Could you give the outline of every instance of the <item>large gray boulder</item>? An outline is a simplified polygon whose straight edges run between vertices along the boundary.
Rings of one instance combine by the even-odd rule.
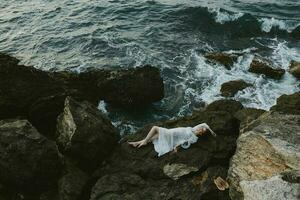
[[[231,161],[228,173],[228,178],[230,186],[230,197],[235,200],[243,199],[248,200],[263,200],[265,199],[280,200],[288,199],[293,200],[299,199],[300,185],[299,179],[295,178],[290,178],[298,175],[291,175],[291,170],[300,170],[300,115],[281,114],[276,112],[266,112],[243,129],[240,136],[237,141],[237,149]]]
[[[55,187],[61,172],[62,167],[61,160],[61,156],[60,156],[55,142],[49,140],[37,132],[37,130],[26,120],[10,119],[12,120],[4,120],[0,121],[0,182],[4,184],[6,187],[13,188],[14,192],[31,193],[38,193],[44,190]]]
[[[117,144],[119,137],[118,132],[108,119],[94,106],[88,102],[78,102],[68,96],[65,101],[64,112],[58,117],[57,132],[57,142],[61,151],[66,155],[73,159],[80,168],[86,170],[92,170],[106,158]]]

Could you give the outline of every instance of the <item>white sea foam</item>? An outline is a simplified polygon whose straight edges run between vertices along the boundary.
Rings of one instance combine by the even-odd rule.
[[[105,114],[109,113],[108,112],[106,108],[106,104],[105,101],[101,100],[98,105],[98,109],[104,113]]]
[[[220,8],[208,8],[208,11],[211,13],[215,14],[215,21],[218,23],[223,24],[230,21],[234,21],[238,19],[244,15],[245,14],[240,12],[236,13],[230,13],[225,11],[221,11]]]
[[[242,52],[248,52],[238,58],[238,61],[236,62],[231,70],[227,70],[221,65],[208,63],[205,58],[201,55],[195,53],[191,56],[197,60],[197,68],[194,72],[190,73],[189,79],[196,82],[197,80],[206,79],[206,87],[201,90],[201,91],[190,88],[185,89],[185,101],[189,102],[193,99],[210,103],[216,100],[224,98],[220,94],[221,85],[226,82],[233,80],[242,79],[247,82],[253,84],[253,87],[246,88],[246,89],[237,93],[233,98],[243,103],[244,106],[249,107],[261,108],[267,110],[276,103],[276,99],[283,94],[290,94],[299,91],[298,86],[299,82],[290,74],[286,72],[282,79],[278,81],[264,77],[263,75],[259,75],[248,72],[249,67],[255,55],[251,53],[251,49],[246,49]],[[300,60],[300,53],[295,49],[288,48],[285,42],[277,42],[277,45],[271,46],[269,47],[274,49],[270,58],[275,66],[287,69],[291,60]],[[186,108],[182,107],[181,112]]]
[[[275,65],[277,66],[281,66],[282,68],[287,69],[289,68],[290,63],[292,60],[300,62],[300,50],[295,48],[289,48],[286,41],[280,42],[279,43],[275,40],[273,44],[268,45],[269,48],[273,49],[272,55],[271,56],[271,60],[273,60]]]
[[[261,22],[261,30],[268,33],[269,32],[270,32],[273,27],[276,27],[281,30],[285,30],[290,33],[291,32],[300,24],[295,24],[295,23],[290,21],[277,19],[273,18],[262,18],[258,20]]]

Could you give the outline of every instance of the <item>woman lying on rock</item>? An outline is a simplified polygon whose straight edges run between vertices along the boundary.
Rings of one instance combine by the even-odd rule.
[[[171,151],[177,152],[177,151],[180,146],[185,149],[189,148],[191,144],[197,142],[199,136],[202,136],[210,133],[215,137],[217,136],[210,128],[206,123],[202,123],[194,127],[182,127],[169,129],[161,127],[155,126],[152,127],[147,136],[143,139],[139,141],[133,142],[128,142],[131,146],[140,148],[142,146],[146,145],[152,141],[155,150],[158,154],[159,157]]]

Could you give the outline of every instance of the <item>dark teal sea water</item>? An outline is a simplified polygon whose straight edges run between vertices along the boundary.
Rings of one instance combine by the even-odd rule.
[[[32,65],[45,70],[71,70],[80,72],[90,68],[122,68],[150,64],[160,68],[165,82],[166,99],[140,111],[130,111],[110,106],[100,101],[99,106],[125,134],[144,124],[174,117],[187,115],[204,104],[221,98],[219,91],[221,84],[227,81],[241,78],[256,85],[237,94],[234,98],[240,101],[247,106],[267,109],[274,104],[277,97],[284,93],[288,94],[299,90],[299,82],[288,73],[279,82],[246,72],[255,53],[271,59],[275,67],[287,69],[291,60],[300,61],[300,0],[164,0],[75,0],[0,0],[0,51],[9,53],[21,60],[23,64]],[[231,70],[226,70],[220,65],[208,63],[203,57],[204,53],[213,51],[245,52]]]

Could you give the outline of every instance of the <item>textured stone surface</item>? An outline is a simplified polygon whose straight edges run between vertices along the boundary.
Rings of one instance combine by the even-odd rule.
[[[226,68],[226,69],[230,70],[234,63],[235,62],[237,61],[238,56],[232,54],[222,53],[207,53],[206,55],[205,53],[205,58],[207,58],[207,59],[221,64],[225,66]]]
[[[245,81],[240,79],[241,80],[235,80],[224,83],[221,86],[221,95],[225,97],[233,97],[237,92],[253,85],[246,82]]]
[[[224,111],[228,112],[233,115],[244,107],[243,106],[240,102],[234,100],[222,99],[223,100],[218,100],[213,102],[206,107],[206,110],[209,111]]]
[[[161,78],[159,69],[150,66],[138,67],[129,69],[113,70],[98,70],[83,72],[78,74],[70,72],[50,72],[42,71],[30,66],[18,65],[19,60],[7,55],[0,53],[0,119],[15,118],[20,116],[28,119],[37,129],[40,133],[45,135],[49,138],[53,139],[55,132],[56,117],[62,112],[64,100],[66,96],[71,96],[78,100],[86,100],[96,105],[101,99],[113,104],[129,106],[143,106],[162,99],[164,95],[164,87],[162,78]]]
[[[88,170],[92,170],[98,166],[111,152],[113,148],[117,145],[119,138],[118,132],[108,119],[94,106],[87,102],[78,102],[69,97],[66,97],[64,111],[58,118],[57,134],[58,134],[57,142],[62,152],[72,158],[81,169]]]
[[[266,112],[265,110],[253,108],[245,108],[236,112],[234,115],[241,123],[240,124],[240,132],[244,132],[244,130],[242,130],[246,127],[260,116],[265,112]]]
[[[163,171],[165,175],[166,175],[172,179],[174,180],[178,180],[179,178],[192,172],[196,172],[200,169],[199,168],[185,165],[186,164],[175,163],[173,164],[168,164],[163,167]]]
[[[195,200],[200,199],[229,199],[228,191],[217,191],[216,187],[213,183],[213,177],[218,176],[226,177],[226,172],[228,168],[229,159],[233,154],[235,149],[236,139],[239,133],[239,122],[230,112],[224,111],[232,107],[236,107],[238,111],[242,106],[234,101],[222,101],[210,107],[210,110],[199,111],[190,116],[168,121],[158,123],[154,125],[170,128],[177,127],[194,126],[205,121],[215,132],[219,136],[213,137],[209,135],[199,138],[197,142],[187,149],[181,149],[175,154],[170,153],[158,158],[157,154],[154,150],[153,143],[139,149],[129,146],[125,141],[134,141],[145,137],[151,127],[150,125],[138,130],[136,134],[125,137],[112,155],[94,174],[95,179],[99,179],[91,191],[91,200],[95,199],[99,200],[112,198],[121,199],[187,199]],[[178,170],[178,164],[184,168],[184,174],[188,171],[191,173],[182,176],[180,167],[179,173],[173,173],[179,175],[177,180],[171,179],[166,173],[166,166],[175,166]],[[208,171],[208,176],[203,183],[197,179],[204,171]],[[217,164],[220,168],[214,168]],[[222,102],[224,110],[222,110]]]
[[[217,165],[217,166],[210,167],[208,168],[198,176],[195,176],[192,181],[193,185],[196,187],[198,187],[202,194],[201,199],[205,200],[220,199],[224,200],[228,199],[229,200],[229,196],[225,195],[224,194],[224,193],[228,194],[228,190],[224,191],[220,191],[215,184],[214,181],[217,177],[222,177],[220,178],[226,179],[227,173],[227,168],[222,167]]]
[[[296,190],[298,183],[291,183],[283,180],[283,176],[282,173],[292,170],[300,170],[300,115],[291,115],[266,112],[257,119],[244,128],[244,132],[240,136],[237,141],[237,149],[231,161],[228,176],[230,187],[230,195],[232,199],[285,199],[282,195],[290,193],[290,195],[284,195],[290,199],[297,199]]]
[[[295,76],[296,78],[300,79],[300,62],[295,61],[291,61],[290,66],[289,72]]]
[[[295,114],[300,115],[300,92],[295,93],[290,95],[283,95],[278,98],[277,101],[276,105],[271,108],[272,111],[275,111],[288,114]]]
[[[241,187],[244,192],[244,199],[251,200],[264,200],[268,199],[277,200],[299,200],[300,198],[300,184],[294,184],[284,181],[281,176],[274,176],[272,177],[264,180],[242,181],[240,182]]]
[[[283,69],[278,69],[272,68],[268,62],[267,61],[263,61],[259,59],[255,58],[254,58],[250,66],[249,71],[250,72],[258,74],[264,74],[266,77],[276,79],[278,80],[282,78],[282,77],[285,73],[285,70]]]
[[[81,196],[83,192],[84,187],[86,184],[89,178],[89,176],[85,173],[69,162],[66,162],[65,167],[65,171],[62,177],[59,181],[58,184],[58,188],[59,200],[77,200],[81,199]]]
[[[18,191],[26,193],[37,193],[52,187],[55,187],[57,180],[60,175],[62,167],[60,156],[55,142],[49,140],[37,132],[37,130],[26,120],[2,120],[0,123],[0,182],[6,185],[5,186],[14,188],[14,191]]]

